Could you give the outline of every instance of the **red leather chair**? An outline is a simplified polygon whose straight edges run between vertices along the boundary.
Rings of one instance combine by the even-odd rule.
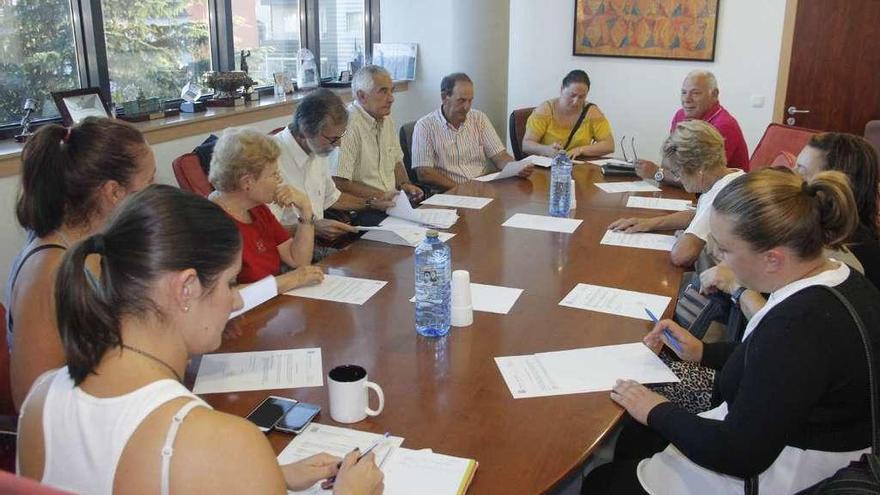
[[[179,185],[183,189],[206,197],[214,190],[202,168],[198,155],[191,153],[187,153],[175,159],[172,163],[174,174]]]
[[[749,170],[753,171],[768,167],[783,166],[793,168],[795,164],[794,159],[812,136],[821,132],[821,131],[772,123],[767,128],[750,159]]]
[[[526,129],[526,123],[529,117],[536,107],[534,107],[520,109],[514,110],[509,117],[509,133],[513,155],[516,160],[522,160],[526,156],[522,150],[522,142]]]

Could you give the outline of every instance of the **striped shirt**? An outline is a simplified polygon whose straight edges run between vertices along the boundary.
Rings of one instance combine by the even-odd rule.
[[[457,183],[462,183],[497,170],[489,158],[506,150],[486,115],[476,110],[471,110],[460,127],[456,130],[443,115],[440,108],[430,114],[419,119],[414,128],[412,151],[413,168],[422,167],[434,167],[446,177]]]
[[[333,175],[367,185],[385,191],[394,191],[397,187],[395,173],[396,164],[404,159],[393,121],[390,115],[378,121],[363,109],[356,101],[348,106],[349,120],[347,130],[341,141],[338,158]]]

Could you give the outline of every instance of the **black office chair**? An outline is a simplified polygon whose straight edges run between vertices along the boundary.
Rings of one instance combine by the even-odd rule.
[[[433,186],[423,183],[418,180],[418,175],[412,167],[412,140],[414,129],[416,122],[412,121],[404,124],[400,127],[399,134],[400,144],[404,155],[403,160],[404,165],[410,181],[419,187],[425,192],[425,200],[432,195],[443,191]]]

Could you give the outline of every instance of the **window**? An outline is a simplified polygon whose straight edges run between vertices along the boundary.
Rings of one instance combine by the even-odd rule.
[[[363,0],[321,0],[319,4],[320,32],[320,69],[322,77],[337,77],[341,71],[355,69],[363,65],[365,60],[366,46],[364,23],[364,14],[365,4]]]
[[[143,0],[136,2],[129,0],[102,0],[104,29],[109,73],[109,88],[113,102],[117,104],[136,99],[141,92],[147,98],[156,97],[163,99],[178,98],[182,87],[189,81],[198,81],[203,73],[211,69],[210,36],[208,22],[208,0]]]
[[[242,50],[249,51],[251,56],[246,59],[251,77],[259,85],[274,84],[273,74],[277,72],[285,72],[294,80],[296,76],[296,57],[301,45],[299,0],[260,0],[255,2],[233,2],[233,36],[236,68],[240,70],[240,55]]]
[[[36,103],[35,119],[56,117],[58,113],[49,92],[79,88],[80,84],[70,4],[69,0],[45,0],[38,2],[30,0],[0,0],[0,125],[18,123],[23,115],[22,107],[26,99],[33,98]]]

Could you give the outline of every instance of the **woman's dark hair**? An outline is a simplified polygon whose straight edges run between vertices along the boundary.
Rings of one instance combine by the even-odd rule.
[[[148,296],[151,286],[157,277],[164,273],[189,269],[195,270],[203,287],[213,289],[221,272],[231,266],[240,255],[241,240],[237,227],[219,206],[204,198],[167,185],[153,185],[127,199],[114,215],[103,232],[85,239],[67,252],[57,275],[55,290],[58,326],[64,346],[70,375],[78,385],[91,373],[107,351],[121,344],[120,323],[127,316],[137,317],[152,313],[162,319],[163,313]],[[99,282],[86,272],[85,260],[91,254],[101,255],[101,273]]]
[[[719,192],[712,204],[716,211],[732,218],[734,235],[749,243],[756,252],[764,252],[775,247],[784,246],[790,248],[802,259],[812,259],[821,255],[824,247],[838,248],[850,237],[858,223],[854,198],[845,174],[835,171],[819,172],[808,183],[788,168],[768,168],[738,176]]]
[[[565,88],[572,84],[576,83],[580,83],[585,84],[588,88],[591,86],[590,79],[588,75],[585,71],[581,70],[572,70],[563,78],[562,83],[562,87]]]
[[[878,185],[880,185],[880,171],[878,163],[878,155],[873,146],[861,137],[845,133],[821,133],[812,137],[806,145],[824,152],[826,159],[825,170],[832,170],[842,172],[848,176],[855,199],[860,223],[868,228],[876,235],[878,231]]]
[[[137,161],[147,145],[142,133],[127,123],[113,119],[91,117],[69,129],[57,124],[45,125],[29,138],[22,152],[22,181],[16,211],[18,222],[26,229],[31,230],[41,238],[64,224],[81,225],[87,223],[97,206],[96,190],[107,181],[113,180],[124,186],[128,185],[132,176],[137,172]]]

